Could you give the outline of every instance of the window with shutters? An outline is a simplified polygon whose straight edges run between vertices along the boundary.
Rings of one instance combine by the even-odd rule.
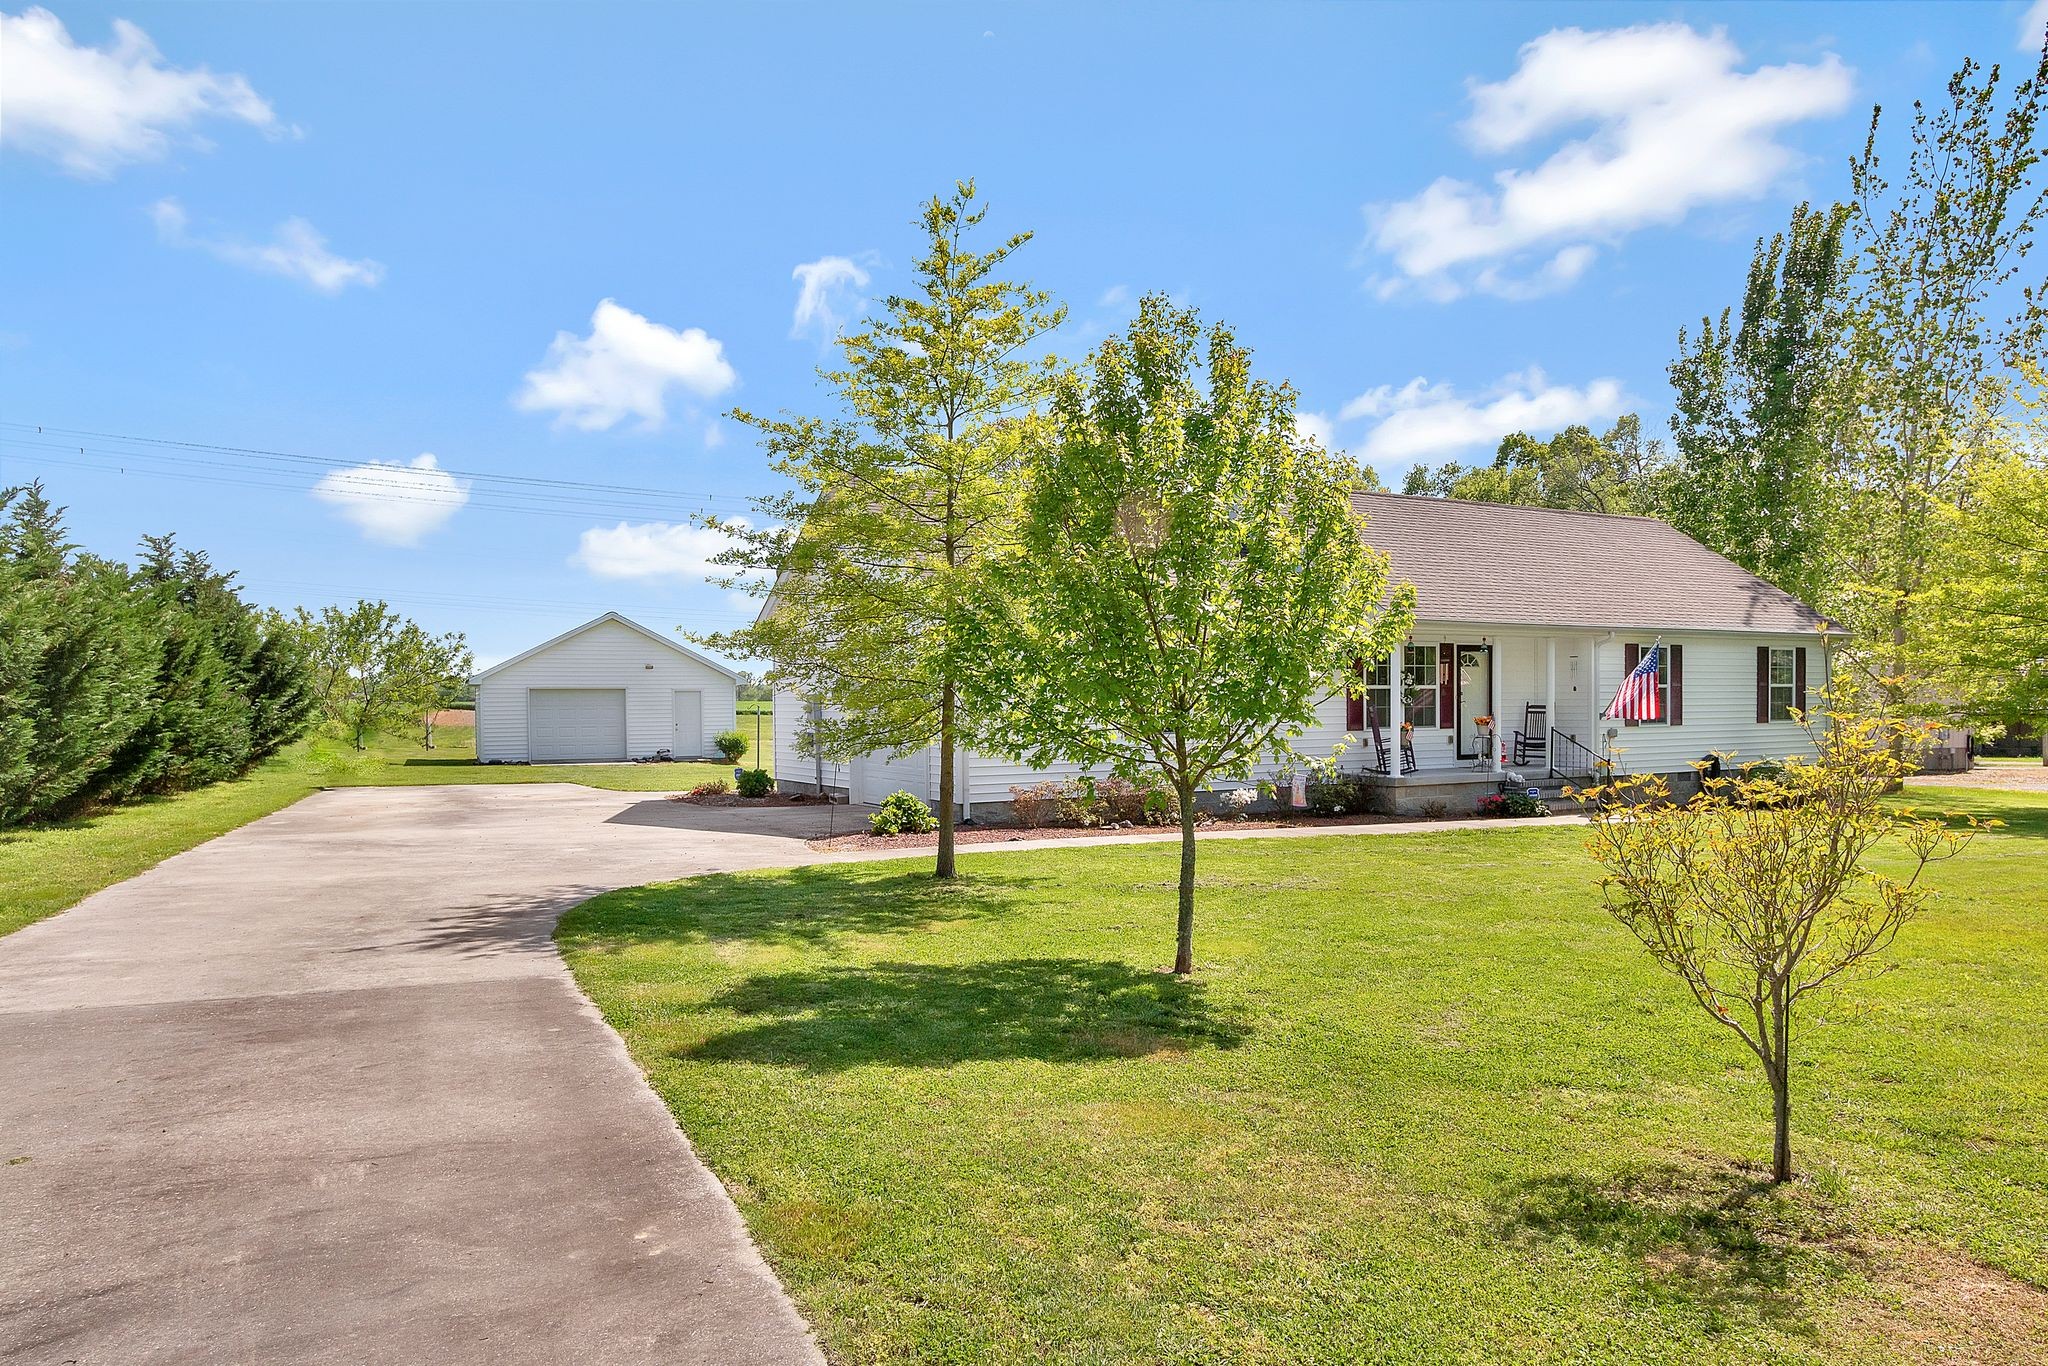
[[[1365,695],[1368,709],[1367,726],[1374,724],[1384,728],[1393,723],[1390,661],[1383,658],[1365,671]]]
[[[1404,720],[1419,728],[1435,728],[1438,724],[1439,651],[1435,644],[1405,646],[1403,668]]]
[[[1797,675],[1796,652],[1794,648],[1772,648],[1770,652],[1768,670],[1768,686],[1769,692],[1768,715],[1770,722],[1791,720],[1793,710],[1797,704]]]

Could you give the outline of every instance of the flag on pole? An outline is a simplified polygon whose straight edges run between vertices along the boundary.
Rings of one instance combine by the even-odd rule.
[[[1607,719],[1618,719],[1626,721],[1654,721],[1662,719],[1658,685],[1658,674],[1661,646],[1660,642],[1653,645],[1623,682],[1603,716]]]

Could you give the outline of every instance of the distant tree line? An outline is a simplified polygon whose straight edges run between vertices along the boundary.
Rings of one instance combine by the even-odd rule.
[[[51,505],[39,483],[0,491],[0,826],[69,814],[91,804],[191,789],[234,776],[305,732],[317,705],[301,636],[284,617],[243,601],[231,573],[217,569],[203,552],[181,549],[170,535],[145,537],[135,567],[85,553],[67,539],[62,510]]]

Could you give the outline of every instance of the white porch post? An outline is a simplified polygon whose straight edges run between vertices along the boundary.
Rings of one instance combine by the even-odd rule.
[[[1502,771],[1501,758],[1505,719],[1502,694],[1503,672],[1501,656],[1504,642],[1495,642],[1488,654],[1490,673],[1490,694],[1494,725],[1489,743],[1489,770],[1497,775]]]
[[[1554,635],[1546,638],[1546,721],[1545,754],[1554,761],[1554,751],[1551,747],[1557,724],[1557,641]]]

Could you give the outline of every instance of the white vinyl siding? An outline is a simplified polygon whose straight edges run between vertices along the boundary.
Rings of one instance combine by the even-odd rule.
[[[702,739],[694,754],[715,754],[714,736],[735,725],[735,683],[730,676],[619,621],[603,620],[477,680],[477,755],[484,762],[538,762],[529,752],[529,693],[536,690],[597,689],[624,693],[626,758],[643,758],[676,745],[674,692],[693,689],[702,693]]]

